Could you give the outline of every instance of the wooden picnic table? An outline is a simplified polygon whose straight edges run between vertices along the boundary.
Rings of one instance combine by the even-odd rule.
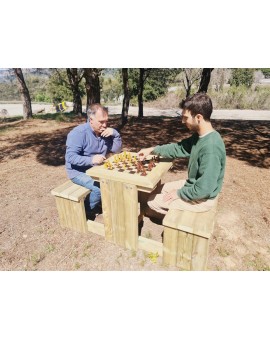
[[[144,206],[150,193],[154,190],[164,174],[172,167],[172,161],[161,157],[160,160],[152,170],[148,172],[146,176],[135,173],[130,174],[127,170],[120,172],[115,169],[107,169],[104,164],[92,167],[85,172],[94,179],[100,182],[102,205],[104,224],[105,239],[128,249],[136,250],[139,248],[162,251],[158,242],[144,238],[138,235],[138,224],[143,217]],[[112,165],[115,159],[115,154],[107,159]],[[128,153],[133,157],[137,153]],[[155,249],[155,244],[159,249]]]

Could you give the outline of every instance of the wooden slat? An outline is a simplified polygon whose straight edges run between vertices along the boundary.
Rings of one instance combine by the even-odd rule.
[[[125,247],[133,250],[137,250],[138,246],[138,193],[137,189],[135,185],[127,184],[123,184],[123,192],[124,206],[121,208],[124,210],[124,214],[125,220],[124,218],[125,240]]]
[[[80,189],[80,186],[76,184],[72,183],[74,184],[70,186],[69,187],[62,191],[61,196],[62,197],[68,199],[70,199],[70,196],[74,195],[73,196],[75,199],[75,201],[79,201],[80,199],[79,197],[78,199],[74,193],[79,189]],[[87,189],[85,188],[84,189],[89,191],[87,192],[91,192]]]
[[[69,201],[71,213],[70,211],[69,215],[73,228],[76,228],[77,231],[86,233],[85,232],[87,231],[86,216],[84,202],[82,199],[80,202]]]
[[[52,190],[51,189],[51,194],[53,195],[62,197],[61,195],[62,191],[70,187],[73,183],[73,182],[69,180],[62,184]]]
[[[185,232],[179,231],[178,232],[178,240],[176,265],[182,269],[185,270],[190,270],[191,268],[191,259],[192,253],[193,239],[193,235]]]
[[[210,238],[214,228],[214,224],[216,211],[216,208],[214,208],[209,211],[205,212],[197,212],[185,211],[174,209],[170,209],[164,218],[163,225],[171,227],[180,230],[200,236],[207,238]]]
[[[87,222],[88,231],[89,231],[104,237],[105,235],[105,231],[104,224],[97,222],[89,220]]]
[[[87,230],[86,223],[86,217],[85,213],[84,202],[83,201],[77,202],[72,201],[67,199],[56,196],[55,198],[60,222],[60,225],[63,227],[70,228],[77,231],[81,232],[85,232]]]
[[[150,239],[140,236],[139,235],[138,242],[138,248],[145,251],[150,252],[157,253],[160,255],[158,256],[163,256],[163,244],[160,242]]]
[[[59,197],[61,197],[75,201],[79,201],[87,195],[90,191],[90,190],[81,186],[76,184],[69,180],[51,191],[52,195]]]
[[[209,241],[207,238],[200,237],[194,235],[193,240],[193,245],[191,259],[191,270],[205,270],[206,268],[208,255]]]
[[[55,196],[56,203],[59,219],[60,225],[63,227],[68,227],[68,222],[66,214],[65,204],[65,200],[62,198]]]
[[[175,266],[176,264],[177,257],[178,241],[178,230],[172,229],[173,228],[164,227],[164,238],[163,245],[164,243],[163,250],[163,263],[169,265]]]
[[[113,231],[115,240],[115,243],[123,247],[125,247],[125,212],[126,214],[125,207],[125,202],[123,192],[124,191],[123,187],[124,187],[123,183],[115,181],[110,181],[110,193],[111,205],[112,227]]]
[[[68,199],[75,201],[79,201],[83,199],[87,196],[88,193],[90,193],[90,190],[84,187],[80,186],[77,189],[68,195]]]
[[[105,231],[105,240],[115,242],[112,225],[112,217],[111,213],[112,207],[111,208],[110,189],[110,181],[108,180],[102,179],[100,183],[101,194],[102,200],[102,207],[104,223]]]

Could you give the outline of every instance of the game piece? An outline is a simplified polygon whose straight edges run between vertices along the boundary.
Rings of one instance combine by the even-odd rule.
[[[126,151],[123,152],[115,155],[111,159],[111,161],[107,160],[105,161],[103,166],[107,170],[111,170],[123,173],[131,174],[132,175],[147,176],[153,169],[159,161],[160,160],[159,156],[153,156],[151,159],[140,161],[136,155],[131,155],[131,153]],[[140,155],[144,155],[141,152]]]

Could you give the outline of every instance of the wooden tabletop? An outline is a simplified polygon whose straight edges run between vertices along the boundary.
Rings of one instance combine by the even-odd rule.
[[[160,180],[163,175],[171,168],[172,164],[172,160],[163,158],[160,158],[159,162],[155,163],[156,166],[149,171],[147,171],[147,175],[143,176],[139,173],[136,172],[131,175],[127,169],[121,172],[115,168],[109,169],[103,164],[95,166],[85,172],[94,179],[99,181],[102,179],[106,179],[113,180],[121,182],[133,184],[137,186],[138,190],[150,192],[152,191]],[[113,155],[107,159],[106,162],[110,162],[115,167],[115,155]],[[135,157],[136,153],[129,152],[124,154],[129,154],[133,157]],[[155,156],[150,156],[146,158],[148,162]],[[124,155],[123,151],[120,155]],[[133,168],[136,170],[136,167]]]

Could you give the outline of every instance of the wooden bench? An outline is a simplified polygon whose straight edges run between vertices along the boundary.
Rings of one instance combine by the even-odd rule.
[[[217,199],[215,206],[210,210],[206,212],[193,212],[170,209],[164,218],[162,223],[164,227],[163,243],[143,237],[138,235],[138,243],[136,248],[149,252],[158,253],[159,256],[163,256],[163,264],[168,265],[177,266],[184,270],[206,270],[209,244],[209,240],[214,229],[215,219],[217,207]],[[89,220],[87,222],[84,203],[85,198],[91,191],[70,181],[70,180],[50,191],[55,196],[57,209],[59,215],[60,225],[77,231],[84,232],[90,231],[106,238],[106,236],[104,224]]]
[[[85,197],[90,193],[90,190],[88,189],[73,183],[71,180],[66,181],[66,182],[52,190],[51,189],[51,194],[55,196],[57,209],[58,211],[60,223],[61,226],[77,230],[78,231],[84,232],[88,231],[84,202]]]
[[[170,209],[163,220],[164,231],[163,240],[163,264],[168,265],[177,266],[184,270],[206,270],[207,264],[209,244],[209,239],[211,236],[214,229],[215,219],[217,207],[217,199],[215,206],[210,210],[206,212],[199,212],[183,211],[174,209]]]

